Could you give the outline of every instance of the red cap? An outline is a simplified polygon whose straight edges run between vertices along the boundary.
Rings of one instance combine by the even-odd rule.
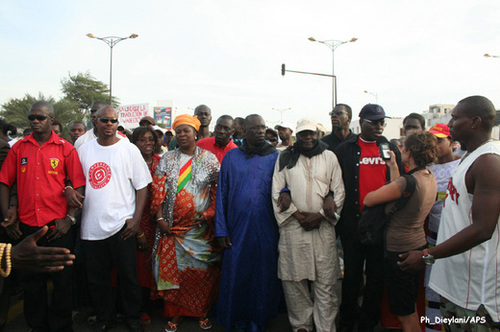
[[[437,124],[435,124],[429,131],[437,137],[440,138],[444,138],[451,137],[449,130],[449,128],[447,124],[439,123]]]

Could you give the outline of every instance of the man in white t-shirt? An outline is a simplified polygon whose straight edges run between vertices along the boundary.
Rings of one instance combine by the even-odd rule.
[[[147,186],[152,180],[148,168],[137,147],[127,140],[119,139],[116,135],[118,125],[117,112],[110,105],[99,109],[96,113],[96,125],[98,138],[88,142],[79,148],[79,154],[86,179],[85,199],[82,214],[81,237],[87,258],[86,264],[89,288],[98,319],[97,330],[105,330],[113,326],[116,317],[112,295],[110,272],[112,266],[116,266],[118,270],[119,283],[122,308],[130,331],[143,331],[139,320],[141,304],[141,289],[137,278],[136,239],[145,236],[140,227],[140,221],[147,197]]]

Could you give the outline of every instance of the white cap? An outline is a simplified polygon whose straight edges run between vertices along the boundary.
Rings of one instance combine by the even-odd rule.
[[[163,133],[165,133],[167,130],[158,126],[159,125],[153,125],[152,128],[154,130],[158,130],[162,132]]]
[[[298,133],[302,131],[310,130],[312,131],[316,131],[318,130],[317,128],[318,122],[315,120],[311,118],[302,118],[297,122],[297,126],[296,133]]]
[[[286,128],[290,129],[293,133],[293,126],[285,122],[281,122],[277,124],[276,124],[274,128],[274,129],[278,130],[279,127]]]

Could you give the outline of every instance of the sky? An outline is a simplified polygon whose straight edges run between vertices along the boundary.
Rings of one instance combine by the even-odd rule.
[[[332,107],[332,80],[327,77],[291,73],[281,76],[281,63],[289,70],[332,74],[332,52],[327,46],[307,40],[311,36],[318,40],[349,40],[354,37],[358,38],[357,42],[341,45],[335,52],[335,73],[337,77],[337,102],[350,104],[355,118],[364,104],[378,102],[390,117],[403,117],[411,112],[423,112],[432,104],[453,104],[470,95],[484,95],[500,109],[500,58],[486,58],[482,54],[500,55],[500,0],[464,0],[349,0],[306,1],[288,0],[172,0],[150,1],[109,0],[35,1],[0,0],[0,104],[12,98],[21,98],[27,93],[61,98],[60,81],[70,73],[87,72],[105,83],[109,83],[109,48],[104,42],[86,37],[87,32],[99,36],[128,36],[133,33],[140,35],[137,39],[125,40],[116,45],[113,52],[113,94],[119,98],[122,105],[144,103],[157,106],[157,100],[172,100],[178,114],[189,113],[199,104],[207,104],[212,110],[214,119],[221,115],[244,116],[254,113],[260,114],[270,123],[278,123],[283,109],[283,120],[293,124],[302,117],[311,117],[331,128],[328,113]]]

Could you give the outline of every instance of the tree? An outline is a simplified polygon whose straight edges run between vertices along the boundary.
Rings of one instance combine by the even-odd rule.
[[[22,99],[12,98],[7,102],[1,105],[2,109],[0,115],[4,118],[6,122],[11,124],[21,129],[29,128],[28,113],[30,108],[33,103],[39,100],[44,100],[52,104],[54,108],[55,119],[59,121],[63,126],[63,137],[69,140],[69,126],[76,121],[82,121],[84,114],[78,110],[78,103],[72,100],[64,99],[57,101],[51,96],[46,97],[40,92],[37,98],[27,93]]]
[[[68,74],[69,77],[61,80],[61,90],[64,94],[64,98],[75,101],[78,103],[80,111],[85,112],[89,110],[94,101],[103,101],[108,102],[109,98],[109,90],[106,84],[97,80],[88,72],[82,73],[78,73],[75,75]],[[113,105],[118,106],[118,98],[112,97]]]

